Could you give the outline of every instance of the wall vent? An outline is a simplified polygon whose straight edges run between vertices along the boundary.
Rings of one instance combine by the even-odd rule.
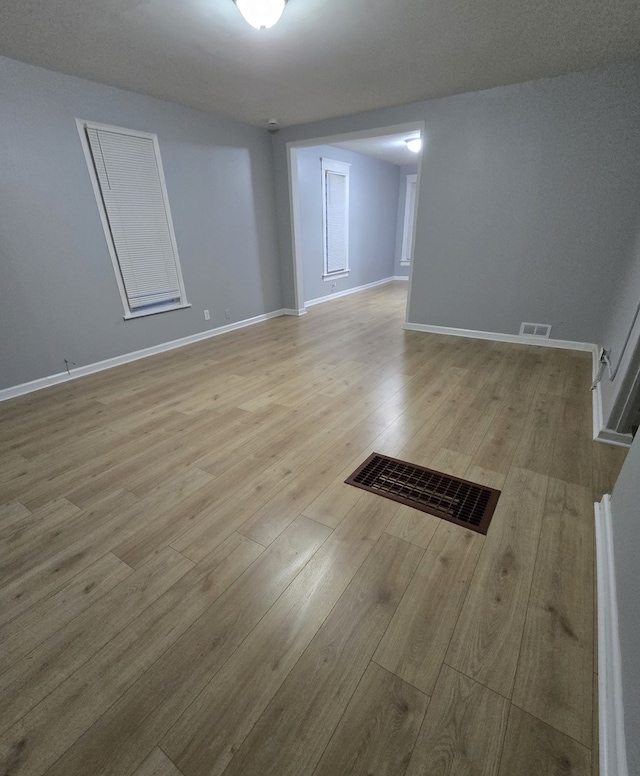
[[[522,322],[519,333],[520,336],[531,336],[549,338],[551,330],[551,325],[545,324]]]

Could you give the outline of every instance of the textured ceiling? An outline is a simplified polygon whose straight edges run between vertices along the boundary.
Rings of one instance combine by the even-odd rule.
[[[416,131],[408,131],[400,134],[383,135],[331,143],[337,147],[366,155],[398,166],[417,164],[419,158],[419,154],[409,151],[405,141],[410,138],[420,137],[420,133]]]
[[[588,69],[610,63],[640,59],[640,1],[629,0],[289,0],[281,21],[270,30],[256,31],[243,21],[232,0],[2,0],[0,4],[0,53],[13,58],[265,126],[268,118],[275,117],[284,126],[436,97]]]

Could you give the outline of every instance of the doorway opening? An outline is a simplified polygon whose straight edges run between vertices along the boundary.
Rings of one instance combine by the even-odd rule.
[[[307,306],[393,280],[407,281],[407,298],[405,321],[409,305],[422,156],[409,150],[407,141],[424,136],[424,121],[295,142],[287,144],[296,302],[297,314],[304,314]]]

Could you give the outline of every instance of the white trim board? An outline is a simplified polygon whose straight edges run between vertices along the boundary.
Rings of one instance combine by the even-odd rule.
[[[59,373],[46,377],[0,390],[0,402],[71,380],[144,358],[187,345],[277,317],[285,315],[288,311],[281,309],[275,311],[191,335],[144,349],[124,354],[108,359],[79,367],[66,372]],[[294,315],[303,314],[307,312],[291,311]]]
[[[602,393],[600,383],[598,383],[592,393],[593,429],[593,439],[596,441],[628,448],[630,447],[633,439],[631,434],[625,434],[609,429],[604,426],[602,399]]]
[[[402,327],[407,330],[486,340],[539,346],[592,352],[598,358],[598,346],[591,343],[522,336],[513,334],[456,328],[407,322]]]
[[[396,279],[393,275],[386,278],[366,284],[341,291],[331,293],[315,299],[309,300],[305,302],[305,307],[307,307],[329,301],[336,298],[346,296],[367,289],[392,282]]]
[[[283,310],[283,314],[289,316],[302,316],[307,314],[307,312],[305,308],[299,310],[286,308]]]
[[[598,644],[598,679],[600,776],[628,776],[624,723],[624,711],[622,695],[621,657],[619,640],[617,600],[612,528],[612,515],[609,495],[605,495],[600,503],[594,503],[595,515],[597,580]]]

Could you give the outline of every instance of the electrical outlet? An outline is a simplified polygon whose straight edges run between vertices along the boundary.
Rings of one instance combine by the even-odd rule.
[[[230,319],[230,312],[228,309],[224,311],[225,317],[225,319]]]
[[[202,312],[204,312],[204,319],[207,321],[211,320],[210,319],[210,313],[208,309],[206,309]]]

